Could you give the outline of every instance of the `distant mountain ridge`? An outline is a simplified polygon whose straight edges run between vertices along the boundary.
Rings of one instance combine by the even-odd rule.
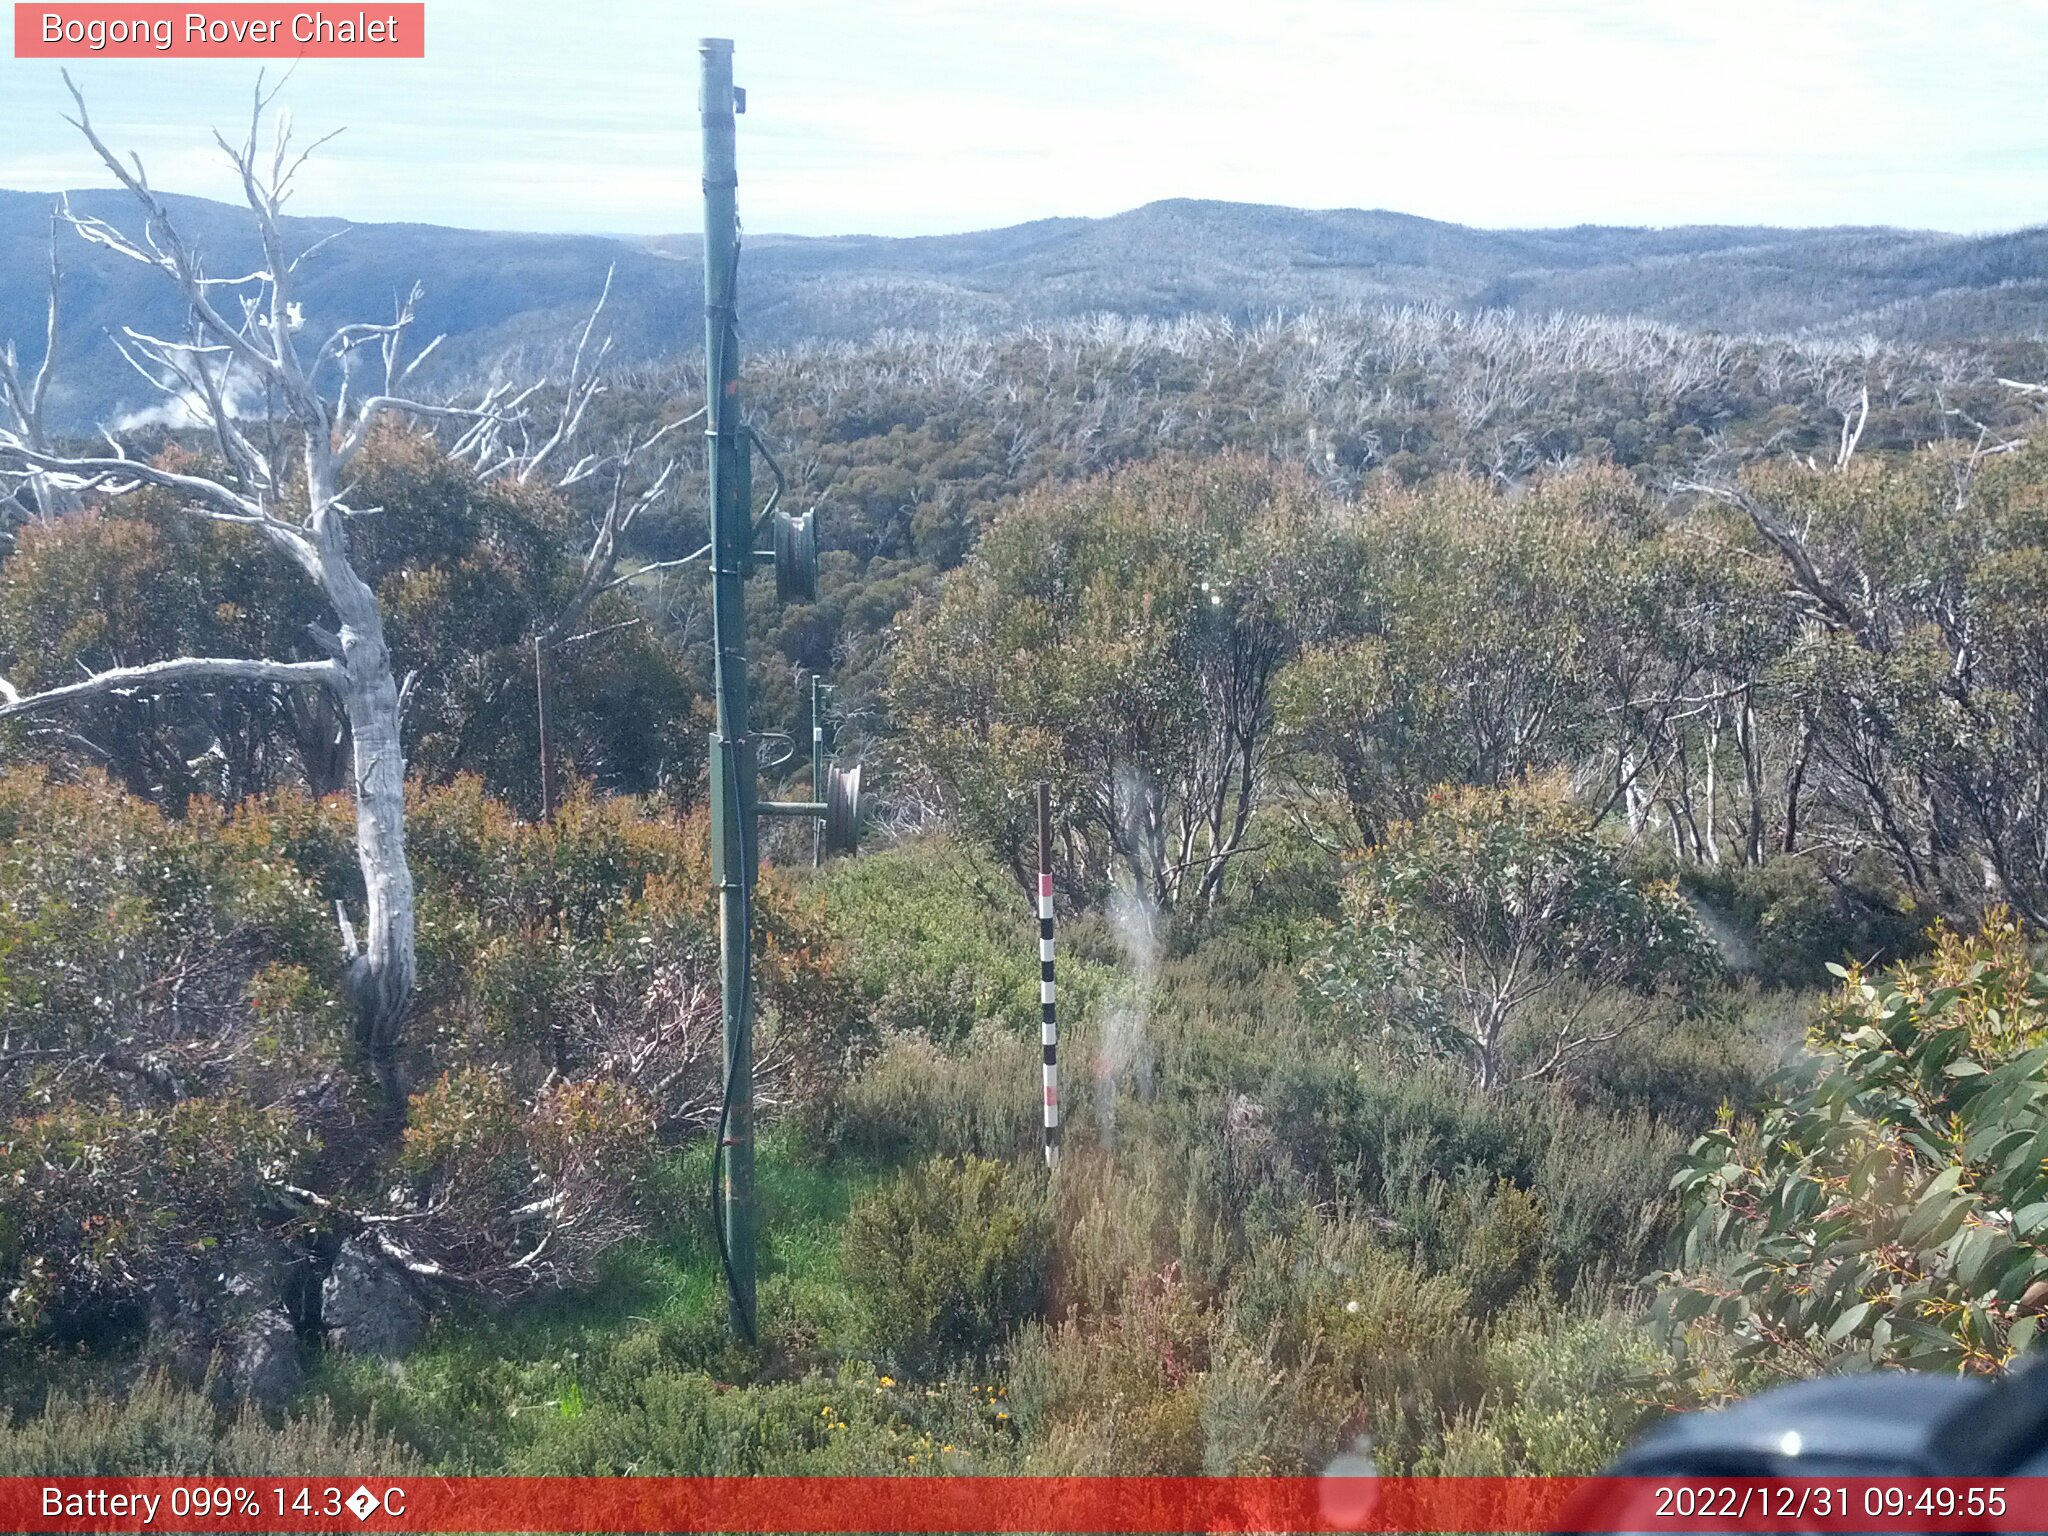
[[[1104,219],[1057,218],[972,233],[904,238],[753,236],[742,266],[742,319],[750,346],[783,346],[814,340],[858,341],[887,329],[999,328],[1102,311],[1156,317],[1201,313],[1245,318],[1330,304],[1431,304],[1636,315],[1686,327],[1735,333],[1812,331],[1913,340],[2006,336],[2048,329],[2048,227],[1975,237],[1868,227],[1800,229],[1725,227],[1484,230],[1380,210],[1313,210],[1180,199],[1157,202]],[[448,333],[439,361],[445,375],[526,347],[557,351],[615,268],[610,328],[622,359],[647,362],[690,352],[701,339],[701,281],[697,237],[627,238],[486,232],[417,224],[359,224],[321,251],[301,273],[309,326],[385,317],[415,278],[424,285],[420,338]],[[67,346],[54,399],[65,422],[81,425],[153,403],[105,339],[117,326],[177,327],[178,305],[160,277],[62,234]],[[32,357],[39,351],[50,195],[0,191],[0,334]],[[166,199],[216,271],[246,270],[257,254],[246,211],[196,198]],[[121,193],[74,192],[73,206],[131,228],[136,221]],[[302,247],[346,226],[339,219],[291,219],[289,235]]]

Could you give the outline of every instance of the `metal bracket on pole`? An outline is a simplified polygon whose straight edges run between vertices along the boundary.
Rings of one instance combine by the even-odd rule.
[[[857,764],[850,769],[831,767],[828,771],[823,828],[824,851],[828,854],[853,851],[857,846],[860,833],[861,787],[862,768]]]
[[[825,796],[822,800],[758,803],[757,814],[793,818],[813,818],[821,824],[825,853],[852,852],[858,843],[859,833],[861,767],[856,765],[848,770],[832,765],[826,768]]]

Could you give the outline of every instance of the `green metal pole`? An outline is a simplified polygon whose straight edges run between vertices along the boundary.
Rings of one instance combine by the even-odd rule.
[[[700,43],[706,345],[706,420],[715,659],[716,722],[710,770],[714,877],[719,891],[725,1108],[721,1130],[721,1218],[731,1324],[741,1339],[753,1340],[756,1313],[750,904],[756,877],[757,847],[754,828],[755,752],[748,725],[743,584],[751,565],[750,451],[737,397],[738,354],[735,313],[738,246],[735,110],[731,40],[707,38]]]
[[[829,689],[820,676],[814,673],[811,682],[811,799],[822,804],[826,797],[825,769],[830,750],[825,713],[825,696]],[[822,818],[814,830],[813,867],[822,867],[824,848],[824,828]]]
[[[827,752],[824,703],[825,685],[819,675],[813,674],[811,680],[811,787],[813,800],[824,799],[824,769]]]

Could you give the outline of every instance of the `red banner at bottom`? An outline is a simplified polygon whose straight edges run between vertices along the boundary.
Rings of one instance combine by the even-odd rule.
[[[0,1532],[1005,1532],[1843,1532],[2048,1531],[2048,1478],[1977,1479],[1395,1478],[926,1477],[423,1478],[0,1478]]]

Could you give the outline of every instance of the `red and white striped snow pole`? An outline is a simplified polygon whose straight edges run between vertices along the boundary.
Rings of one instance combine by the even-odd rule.
[[[1049,785],[1042,781],[1037,787],[1038,856],[1038,905],[1041,970],[1044,1153],[1049,1167],[1058,1166],[1060,1131],[1057,1054],[1058,1038],[1054,949],[1054,926]]]

